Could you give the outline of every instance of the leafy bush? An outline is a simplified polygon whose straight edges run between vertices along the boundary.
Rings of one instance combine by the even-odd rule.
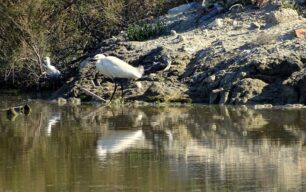
[[[132,41],[142,41],[156,37],[157,37],[165,33],[165,24],[162,22],[157,22],[159,23],[147,24],[143,24],[139,25],[135,24],[129,26],[127,30],[128,39]]]

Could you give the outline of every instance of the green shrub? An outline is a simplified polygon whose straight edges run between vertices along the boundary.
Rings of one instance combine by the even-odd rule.
[[[127,32],[128,38],[131,41],[142,41],[153,38],[157,37],[164,34],[165,32],[165,23],[161,22],[156,22],[158,23],[148,24],[143,24],[139,25],[135,24],[128,26]]]

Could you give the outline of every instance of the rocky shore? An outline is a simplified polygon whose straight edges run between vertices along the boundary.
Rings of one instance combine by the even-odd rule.
[[[104,41],[102,47],[96,53],[115,56],[135,66],[143,65],[146,70],[156,62],[162,62],[165,56],[169,57],[172,62],[170,69],[165,71],[156,71],[146,75],[142,78],[125,85],[126,100],[137,100],[151,102],[187,102],[217,104],[263,104],[282,105],[287,104],[306,103],[306,36],[301,29],[306,29],[306,19],[298,15],[296,11],[291,9],[281,9],[269,6],[262,9],[255,9],[251,7],[243,7],[243,9],[232,9],[215,17],[207,18],[202,9],[195,7],[184,12],[164,15],[156,20],[166,23],[168,33],[164,36],[154,39],[140,42],[128,41],[125,33]],[[94,99],[81,89],[85,89],[105,99],[109,98],[113,90],[113,83],[96,72],[94,65],[88,58],[80,63],[78,75],[70,80],[61,88],[53,94],[52,99],[60,97],[68,98],[75,97],[87,101]],[[116,96],[116,98],[120,98],[120,90]]]

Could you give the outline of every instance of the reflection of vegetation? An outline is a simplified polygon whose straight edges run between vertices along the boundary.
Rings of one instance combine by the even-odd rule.
[[[225,179],[228,184],[237,182],[238,177],[224,177],[228,168],[233,172],[233,165],[242,170],[252,170],[256,168],[252,174],[245,172],[244,177],[265,186],[266,184],[259,175],[265,175],[266,166],[275,166],[276,171],[271,173],[275,182],[284,180],[276,179],[278,167],[284,170],[295,170],[299,173],[304,173],[296,162],[303,162],[305,158],[301,154],[301,146],[305,145],[306,132],[304,118],[306,111],[302,110],[257,110],[232,107],[172,107],[168,106],[160,107],[141,107],[127,108],[106,107],[94,109],[90,106],[81,106],[77,107],[67,106],[60,106],[43,103],[36,103],[32,105],[33,111],[28,117],[22,116],[18,117],[15,122],[8,121],[4,115],[0,116],[0,188],[15,191],[45,191],[45,187],[49,186],[51,191],[86,191],[88,186],[114,189],[119,186],[145,191],[151,190],[156,191],[160,190],[159,186],[168,191],[186,191],[186,187],[192,186],[196,189],[201,186],[202,179],[207,179],[207,189],[217,188],[221,178]],[[96,153],[96,142],[110,130],[136,130],[142,128],[147,141],[119,154],[108,154],[104,160],[98,160]],[[46,134],[45,129],[52,114],[59,114],[62,120],[55,124],[50,135]],[[237,191],[236,185],[227,187]],[[205,164],[205,172],[200,169]],[[253,178],[254,173],[260,178]],[[203,178],[207,174],[212,177]],[[299,160],[292,161],[293,157]]]

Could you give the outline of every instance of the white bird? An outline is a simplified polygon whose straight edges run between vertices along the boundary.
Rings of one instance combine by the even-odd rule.
[[[52,77],[58,77],[62,74],[61,73],[57,68],[56,70],[55,66],[51,65],[51,62],[49,57],[45,57],[44,62],[46,63],[47,73],[46,71],[47,75],[47,76]]]
[[[102,54],[98,54],[92,59],[97,62],[96,63],[96,69],[105,76],[110,78],[114,81],[115,87],[110,99],[110,101],[111,101],[116,91],[117,87],[116,79],[118,78],[131,79],[137,79],[141,78],[144,72],[144,69],[142,65],[137,68],[130,65],[124,61],[116,57],[112,56],[106,56]],[[123,87],[121,83],[122,82],[120,82],[122,90],[122,99],[123,97]]]

